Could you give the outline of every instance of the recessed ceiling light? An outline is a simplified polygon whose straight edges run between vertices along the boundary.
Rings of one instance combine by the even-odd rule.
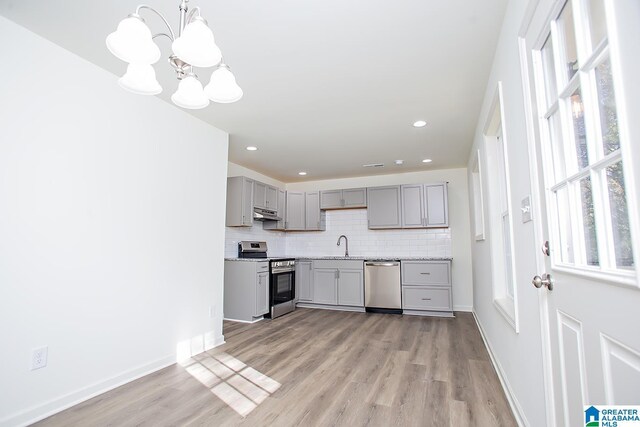
[[[423,163],[428,163],[432,162],[432,159],[427,158],[427,159],[422,160]]]
[[[397,165],[401,165],[405,162],[402,160],[396,160],[395,163]]]
[[[413,123],[414,128],[415,127],[418,128],[423,127],[427,125],[426,121],[423,120],[419,120]]]
[[[307,175],[307,172],[301,171],[302,172],[298,172],[298,175],[304,176]]]
[[[250,146],[246,147],[246,150],[250,151],[254,151],[258,150],[258,148],[254,146]]]

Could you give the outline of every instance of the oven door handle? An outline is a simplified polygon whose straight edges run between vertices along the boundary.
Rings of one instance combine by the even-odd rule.
[[[272,271],[272,275],[287,273],[294,273],[296,269],[292,268],[284,268],[282,269],[273,269]]]

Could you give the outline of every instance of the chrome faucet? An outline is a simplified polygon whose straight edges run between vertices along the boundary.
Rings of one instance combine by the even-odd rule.
[[[349,257],[348,246],[348,239],[345,235],[341,235],[338,239],[337,244],[337,246],[340,246],[341,240],[343,237],[345,240],[345,257]]]

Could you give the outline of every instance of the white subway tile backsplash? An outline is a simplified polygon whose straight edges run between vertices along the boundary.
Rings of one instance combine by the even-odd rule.
[[[278,232],[263,230],[260,222],[249,228],[226,227],[225,257],[237,257],[237,243],[242,240],[252,240],[267,241],[269,256],[338,256],[344,254],[344,242],[339,248],[336,244],[338,238],[342,233],[348,237],[350,255],[367,257],[386,256],[400,257],[405,256],[451,256],[451,235],[449,229],[368,230],[367,225],[367,209],[356,209],[352,210],[331,210],[326,212],[326,232]]]

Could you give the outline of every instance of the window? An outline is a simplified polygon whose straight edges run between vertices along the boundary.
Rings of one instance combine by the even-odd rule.
[[[476,241],[480,241],[485,239],[484,221],[484,209],[482,175],[480,161],[480,150],[477,150],[472,165],[471,172],[473,197],[474,219],[474,233]]]
[[[508,142],[504,130],[504,122],[502,102],[502,84],[499,82],[492,106],[491,113],[485,128],[485,147],[487,155],[487,191],[489,211],[489,218],[488,222],[491,235],[491,249],[493,268],[492,282],[494,302],[497,309],[514,328],[518,333],[517,294],[515,284],[515,272],[513,252],[512,227],[512,219],[509,178],[508,157]]]
[[[568,0],[551,23],[548,35],[541,48],[533,52],[536,60],[536,74],[541,125],[545,171],[545,184],[552,195],[548,201],[550,211],[552,239],[556,247],[551,249],[553,266],[585,272],[604,272],[623,276],[634,271],[634,263],[622,159],[615,92],[607,39],[604,0]]]

